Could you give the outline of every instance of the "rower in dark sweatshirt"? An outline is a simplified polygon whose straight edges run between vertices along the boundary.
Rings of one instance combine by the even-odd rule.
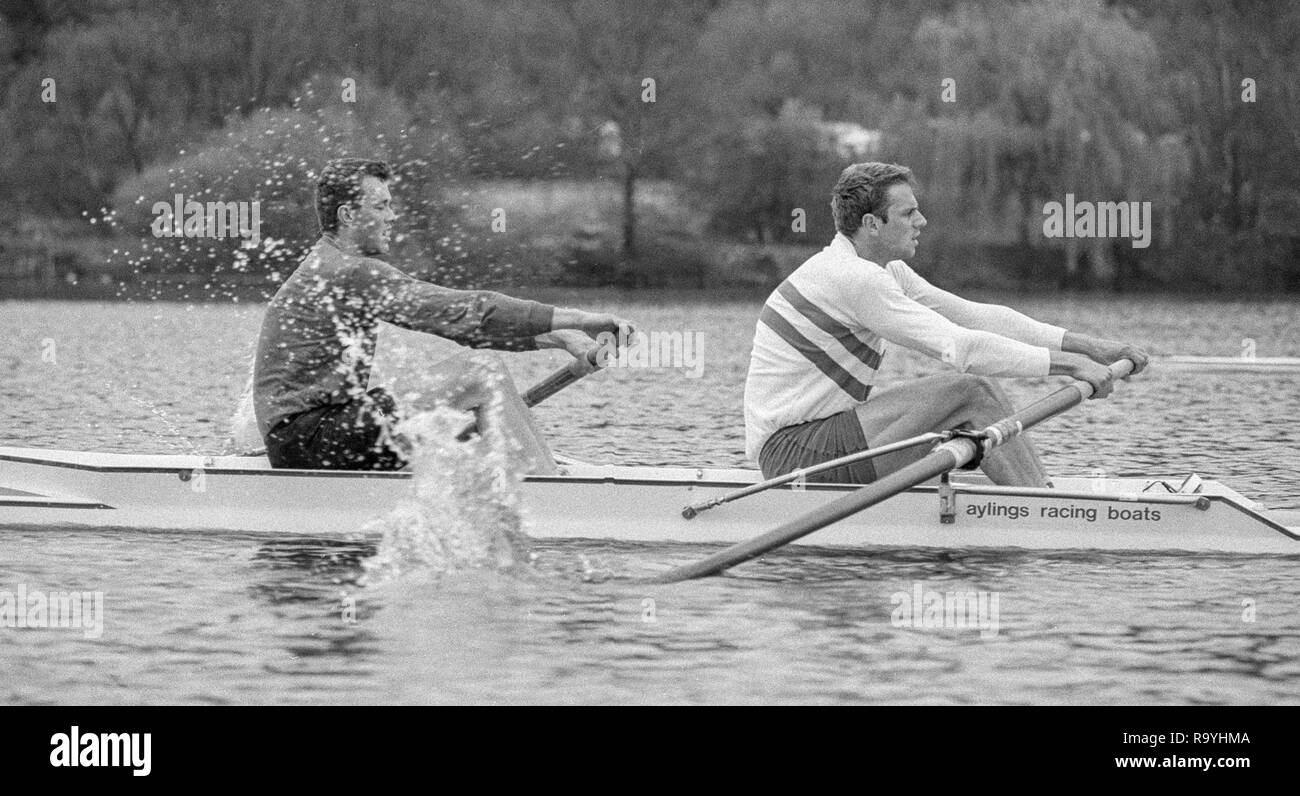
[[[396,212],[392,210],[388,166],[378,161],[347,159],[327,163],[317,184],[317,209],[323,236],[270,302],[262,325],[254,371],[254,404],[258,425],[273,467],[316,469],[399,469],[406,465],[406,444],[396,432],[397,406],[385,390],[369,386],[379,321],[439,336],[469,347],[516,351],[563,347],[584,363],[600,332],[617,333],[629,324],[612,315],[565,309],[489,291],[457,291],[412,278],[372,255],[387,253]],[[545,446],[509,377],[480,356],[459,359],[454,391],[459,401],[484,403],[495,397],[504,401],[508,436]],[[541,467],[554,467],[547,450]]]

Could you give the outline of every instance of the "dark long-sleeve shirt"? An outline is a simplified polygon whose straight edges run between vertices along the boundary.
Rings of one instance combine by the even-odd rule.
[[[346,403],[367,391],[380,321],[437,335],[471,347],[510,350],[535,350],[534,336],[550,331],[554,307],[493,292],[453,290],[418,280],[377,259],[345,254],[329,237],[322,237],[270,302],[262,325],[254,369],[254,408],[263,438],[279,421],[326,404]]]

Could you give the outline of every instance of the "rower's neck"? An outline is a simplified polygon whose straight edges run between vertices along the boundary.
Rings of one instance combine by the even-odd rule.
[[[889,258],[881,259],[881,253],[875,251],[866,242],[858,240],[845,234],[845,238],[853,248],[859,258],[882,266]]]
[[[327,232],[323,232],[321,238],[329,242],[345,254],[355,256],[362,256],[361,248],[355,242],[340,237],[337,233]]]

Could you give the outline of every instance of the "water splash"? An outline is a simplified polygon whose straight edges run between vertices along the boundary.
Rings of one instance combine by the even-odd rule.
[[[389,514],[366,525],[361,532],[383,534],[377,555],[366,562],[362,585],[375,586],[414,572],[435,577],[451,571],[470,569],[514,570],[528,561],[518,487],[522,476],[513,451],[499,432],[489,432],[465,442],[456,441],[456,436],[473,417],[468,413],[442,407],[403,420],[397,430],[411,445],[412,492]]]
[[[247,380],[238,405],[229,421],[229,431],[222,448],[222,455],[258,455],[265,452],[266,448],[257,423],[254,402],[254,362],[250,357]]]
[[[201,455],[202,451],[176,423],[172,421],[168,414],[153,402],[139,397],[132,392],[119,386],[111,379],[105,379],[104,383],[114,394],[125,397],[137,405],[149,411],[151,415],[162,423],[167,431],[167,435],[153,435],[193,455]]]

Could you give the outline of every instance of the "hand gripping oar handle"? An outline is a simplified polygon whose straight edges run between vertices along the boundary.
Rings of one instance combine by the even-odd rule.
[[[525,406],[531,408],[587,375],[583,368],[581,361],[576,359],[557,370],[523,394],[522,399]],[[477,430],[477,419],[468,423],[456,437],[457,441],[464,441]],[[591,366],[599,368],[600,364],[597,355],[599,349],[593,349],[586,354],[585,358]]]
[[[1043,399],[984,429],[984,440],[980,443],[966,437],[955,438],[938,446],[921,460],[822,506],[801,517],[754,538],[721,551],[698,562],[676,568],[648,580],[655,583],[670,583],[714,574],[763,554],[879,503],[909,488],[964,464],[975,456],[977,444],[981,444],[986,452],[1050,417],[1076,405],[1090,397],[1094,392],[1092,384],[1079,380],[1051,394]],[[1110,365],[1113,378],[1121,378],[1131,372],[1133,363],[1127,359]]]

